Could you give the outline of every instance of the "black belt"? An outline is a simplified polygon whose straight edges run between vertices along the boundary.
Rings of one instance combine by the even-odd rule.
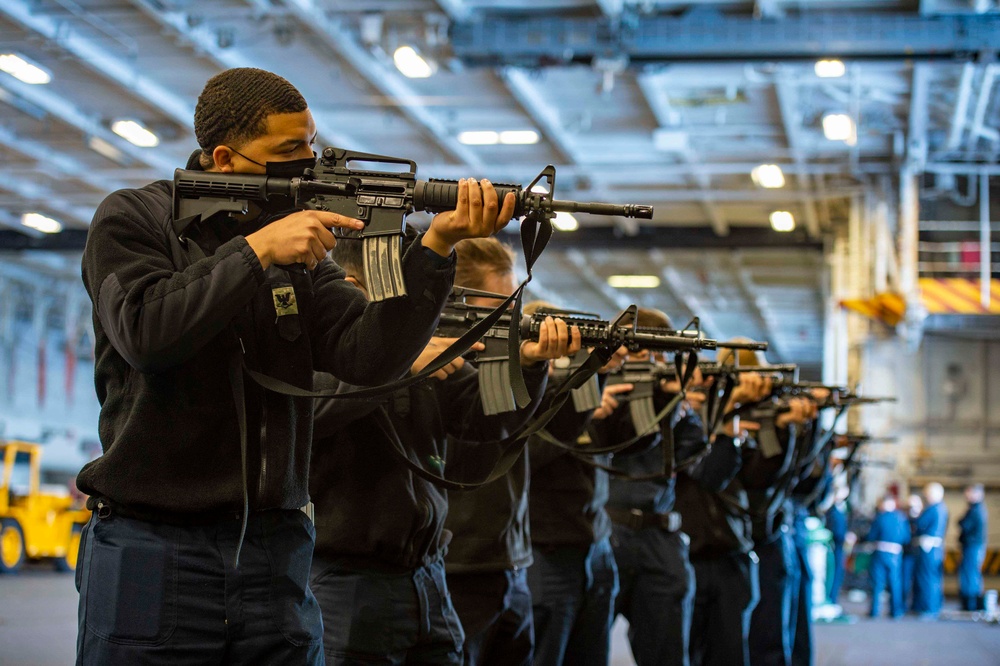
[[[217,524],[242,520],[242,509],[236,505],[230,510],[225,509],[201,512],[175,512],[146,507],[139,507],[112,502],[106,498],[90,497],[87,501],[87,509],[97,513],[98,517],[102,519],[115,515],[146,522],[167,524],[180,527],[197,526],[208,526]],[[300,509],[312,520],[312,502]],[[282,509],[268,509],[264,510],[251,510],[250,515],[260,514],[265,511]]]
[[[614,507],[606,507],[606,511],[613,523],[629,527],[634,530],[638,530],[655,527],[672,533],[680,531],[682,524],[681,514],[675,512],[661,513],[649,512],[636,509],[622,509]]]

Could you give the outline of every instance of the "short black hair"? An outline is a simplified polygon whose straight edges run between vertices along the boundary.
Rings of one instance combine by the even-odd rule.
[[[212,164],[212,153],[217,146],[227,144],[241,145],[260,137],[266,132],[266,120],[269,115],[300,112],[307,109],[307,103],[299,91],[289,81],[278,75],[258,68],[234,68],[222,72],[209,79],[198,99],[195,111],[194,124],[195,136],[202,151],[201,162],[203,168],[210,168]]]

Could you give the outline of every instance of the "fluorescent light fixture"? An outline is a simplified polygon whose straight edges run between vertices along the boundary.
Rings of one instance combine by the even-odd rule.
[[[854,134],[854,123],[850,116],[846,114],[836,113],[830,113],[823,116],[822,123],[824,134],[827,139],[833,141],[849,141]]]
[[[753,182],[759,186],[765,188],[782,188],[785,184],[785,179],[780,166],[773,164],[763,164],[756,167],[752,170],[751,175]]]
[[[556,213],[552,223],[557,230],[564,231],[574,231],[579,228],[579,224],[576,218],[570,213],[561,211]]]
[[[660,278],[655,275],[612,275],[606,280],[611,287],[618,288],[627,288],[631,289],[646,288],[657,288],[660,284]]]
[[[88,147],[108,159],[118,163],[124,163],[125,157],[121,150],[110,143],[101,138],[93,135],[88,141]]]
[[[466,145],[494,145],[500,142],[499,133],[495,131],[464,131],[459,133],[458,138],[459,142]]]
[[[539,139],[539,134],[534,130],[509,130],[500,132],[499,137],[500,143],[510,145],[528,145],[538,143]]]
[[[22,215],[21,220],[21,224],[26,227],[45,233],[51,234],[60,232],[63,227],[61,223],[56,220],[38,213],[27,213]]]
[[[844,76],[846,68],[842,61],[835,59],[825,59],[816,62],[814,69],[816,76],[823,78],[838,78]]]
[[[782,232],[789,232],[795,229],[795,221],[793,215],[787,211],[775,211],[770,214],[770,224],[775,231]]]
[[[409,78],[427,78],[433,75],[434,71],[434,67],[432,63],[426,60],[411,46],[400,46],[395,51],[393,57],[394,64],[403,75]]]
[[[156,147],[159,143],[159,138],[152,132],[134,120],[118,120],[112,124],[111,129],[117,134],[137,146],[142,147]]]
[[[19,55],[11,53],[0,54],[0,71],[4,71],[25,83],[34,85],[43,84],[48,84],[51,80],[51,75],[48,71]]]

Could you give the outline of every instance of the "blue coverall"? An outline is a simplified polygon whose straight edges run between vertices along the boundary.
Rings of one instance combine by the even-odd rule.
[[[948,515],[945,505],[940,503],[927,506],[916,521],[916,535],[919,540],[915,558],[913,611],[926,616],[935,616],[940,612],[943,599],[943,565],[944,555],[943,540],[947,529]],[[919,543],[921,537],[938,539],[938,545],[927,547]]]
[[[844,543],[848,529],[847,524],[846,505],[834,504],[826,514],[826,527],[830,530],[832,537],[833,568],[828,589],[828,600],[832,603],[838,603],[840,589],[842,585],[845,573]]]
[[[898,511],[880,512],[873,522],[865,541],[886,544],[899,544],[899,552],[891,552],[887,545],[883,550],[877,545],[870,561],[869,572],[872,585],[872,601],[869,616],[879,617],[880,593],[888,586],[890,594],[890,611],[893,618],[902,616],[904,612],[902,596],[901,563],[902,546],[910,540],[910,529],[906,517]]]
[[[986,509],[982,502],[971,504],[966,514],[959,522],[961,532],[959,541],[962,547],[962,558],[959,570],[959,587],[962,609],[971,611],[983,609],[983,588],[982,565],[985,557],[986,539]]]

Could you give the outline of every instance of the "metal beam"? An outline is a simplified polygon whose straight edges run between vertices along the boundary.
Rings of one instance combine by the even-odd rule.
[[[816,203],[811,195],[810,178],[804,171],[806,159],[803,151],[800,131],[801,115],[799,111],[798,90],[794,87],[794,83],[785,75],[779,75],[775,82],[775,92],[778,102],[787,144],[795,166],[795,173],[798,189],[806,195],[803,205],[805,213],[807,231],[812,236],[817,238],[820,234],[820,228],[816,208]]]
[[[195,50],[202,53],[223,69],[242,67],[259,67],[261,63],[242,56],[236,48],[223,49],[218,46],[217,37],[207,26],[191,27],[188,22],[189,14],[181,11],[164,11],[161,3],[155,0],[129,0],[140,8],[144,14],[152,19],[162,27],[178,35],[179,38],[190,43]],[[321,140],[331,145],[349,147],[354,150],[371,152],[371,148],[363,141],[337,127],[314,115],[318,133]],[[189,120],[193,122],[193,113]]]
[[[127,188],[127,184],[112,177],[93,174],[89,165],[70,157],[64,153],[54,152],[50,146],[18,136],[6,127],[0,126],[0,145],[31,159],[36,160],[38,168],[48,173],[54,170],[71,179],[82,182],[101,192],[110,192],[115,190]]]
[[[929,59],[948,60],[976,58],[977,54],[995,52],[1000,41],[1000,16],[995,14],[923,16],[915,14],[809,12],[774,21],[762,21],[746,16],[733,16],[710,12],[695,12],[685,16],[646,15],[634,26],[618,26],[608,17],[512,17],[494,16],[456,23],[452,29],[452,47],[457,56],[470,65],[496,66],[502,64],[541,66],[568,62],[585,62],[611,54],[627,56],[632,63],[691,61],[737,61],[812,60],[833,54],[847,59]]]
[[[595,275],[592,265],[580,250],[571,249],[564,252],[563,256],[574,266],[582,282],[600,295],[614,308],[620,311],[629,307],[632,303],[625,295],[613,288]]]
[[[67,52],[83,65],[99,73],[129,93],[146,102],[185,127],[190,127],[194,113],[194,103],[179,96],[147,77],[139,73],[133,64],[112,55],[93,41],[76,32],[64,21],[55,20],[34,11],[36,3],[30,3],[23,0],[5,0],[0,6],[0,11],[21,26],[38,34]]]
[[[138,147],[119,137],[95,118],[85,113],[53,91],[45,87],[25,84],[9,76],[0,77],[0,85],[11,93],[24,99],[65,123],[75,128],[86,136],[96,136],[108,142],[125,154],[141,163],[154,168],[160,177],[165,177],[172,172],[176,165],[175,161],[155,149]]]
[[[652,111],[661,127],[683,130],[679,123],[679,115],[672,107],[662,85],[663,74],[643,74],[638,77],[638,83]],[[694,181],[701,190],[709,190],[711,176],[703,170],[697,157],[691,149],[686,147],[679,152],[679,156],[689,168],[688,176]],[[710,197],[704,194],[698,200],[702,206],[715,233],[725,237],[729,232],[729,225]]]
[[[57,234],[45,234],[39,237],[33,237],[19,231],[0,231],[0,251],[26,250],[30,249],[45,250],[71,251],[76,252],[83,250],[86,242],[87,231],[78,229],[65,229]]]
[[[24,178],[12,173],[6,172],[0,180],[0,190],[5,190],[13,193],[27,203],[32,203],[34,207],[40,207],[61,221],[72,220],[84,225],[89,225],[93,216],[93,209],[72,204],[64,199],[48,187],[43,186],[33,179]]]
[[[579,163],[578,152],[570,135],[564,128],[559,118],[558,110],[549,105],[532,82],[525,71],[509,68],[499,74],[511,93],[541,130],[546,139],[556,147],[563,157],[574,163]],[[632,219],[616,218],[615,222],[627,234],[634,235],[638,230],[638,222]],[[600,187],[594,191],[594,196],[605,201],[613,196]]]
[[[650,258],[663,267],[659,273],[663,284],[673,300],[681,304],[687,311],[688,320],[694,317],[699,317],[702,330],[708,338],[717,337],[724,334],[715,321],[711,313],[685,286],[678,270],[670,265],[670,259],[663,250],[657,248],[650,251]],[[682,325],[687,322],[674,321],[674,325]],[[673,317],[678,313],[667,313]]]
[[[735,283],[741,294],[741,300],[750,306],[752,316],[768,343],[768,351],[773,353],[778,362],[782,362],[788,358],[784,351],[783,346],[778,344],[776,330],[767,314],[767,305],[766,298],[760,295],[760,290],[756,288],[752,281],[749,270],[742,265],[742,253],[738,249],[727,256],[731,272],[735,277]]]
[[[357,43],[355,37],[333,20],[328,19],[322,7],[313,0],[286,0],[285,5],[288,11],[306,28],[319,36],[323,42],[361,74],[370,84],[388,98],[396,101],[398,108],[404,115],[434,138],[443,150],[470,167],[482,168],[483,163],[475,152],[459,142],[444,122],[433,114],[421,101],[421,96],[414,91],[401,75],[378,62],[370,53]]]

